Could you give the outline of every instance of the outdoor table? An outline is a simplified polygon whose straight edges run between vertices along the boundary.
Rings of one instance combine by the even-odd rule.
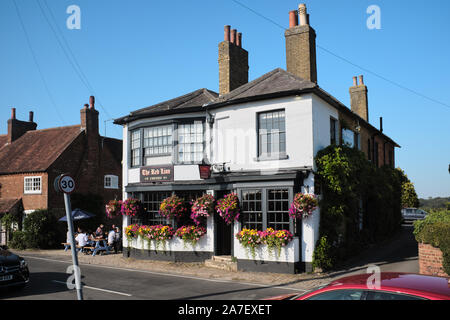
[[[95,244],[92,256],[93,255],[94,257],[98,251],[106,251],[108,255],[109,253],[109,247],[107,243],[107,240],[102,238],[95,238],[92,240],[96,243]]]

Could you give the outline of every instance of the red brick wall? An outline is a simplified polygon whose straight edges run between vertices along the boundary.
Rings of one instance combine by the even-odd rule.
[[[4,175],[0,176],[0,182],[1,186],[0,191],[0,198],[15,198],[17,199],[22,198],[24,210],[47,209],[48,205],[48,177],[47,173],[38,173],[16,174],[8,175]],[[30,176],[41,176],[41,186],[42,192],[39,194],[24,194],[24,177],[28,177]]]
[[[443,269],[443,255],[440,249],[432,246],[428,244],[419,243],[419,262],[420,274],[430,275],[435,276],[447,277],[450,276],[446,274]]]

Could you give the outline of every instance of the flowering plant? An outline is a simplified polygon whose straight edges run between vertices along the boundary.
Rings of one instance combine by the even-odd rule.
[[[121,202],[121,210],[122,215],[133,216],[134,216],[139,213],[142,209],[142,205],[139,199],[130,198]]]
[[[277,247],[277,256],[278,258],[281,252],[281,247],[286,246],[293,239],[293,235],[287,230],[274,230],[273,228],[269,228],[264,231],[260,231],[253,229],[249,229],[243,228],[236,236],[236,237],[243,247],[249,249],[252,255],[253,259],[255,259],[255,250],[259,245],[264,244],[268,246],[269,254],[272,254],[274,248]]]
[[[126,227],[125,232],[125,234],[128,240],[128,242],[130,242],[135,238],[138,236],[139,232],[139,225],[135,224],[133,224]]]
[[[238,197],[236,193],[231,193],[226,195],[221,199],[217,201],[216,209],[219,214],[225,221],[228,225],[239,218],[240,211],[239,210],[239,202]]]
[[[163,200],[160,206],[159,213],[161,215],[167,218],[171,218],[175,217],[178,218],[182,216],[187,210],[184,205],[184,199],[180,198],[175,195],[173,195]]]
[[[122,201],[118,200],[112,200],[108,202],[109,203],[105,206],[106,212],[106,214],[109,219],[112,219],[116,217],[121,213],[121,209]]]
[[[176,236],[177,236],[183,240],[185,244],[188,242],[193,246],[195,246],[202,236],[206,234],[206,230],[204,227],[198,226],[183,226],[179,228],[178,228],[176,232]]]
[[[198,198],[192,203],[191,214],[191,218],[195,223],[197,225],[201,224],[199,219],[202,217],[209,217],[214,211],[214,205],[215,199],[212,195],[206,194]]]
[[[298,193],[294,196],[294,200],[290,207],[289,212],[290,217],[295,218],[306,218],[311,215],[313,211],[317,208],[318,202],[316,196],[312,194],[306,194]]]
[[[248,229],[244,228],[238,233],[236,235],[237,240],[241,243],[242,246],[250,250],[252,255],[253,259],[255,259],[255,251],[256,247],[263,243],[263,235],[262,231],[260,231],[253,229]]]
[[[155,243],[155,250],[157,251],[160,243],[162,243],[165,251],[166,245],[166,241],[172,239],[175,233],[172,227],[168,226],[158,225],[154,225],[152,226],[140,226],[139,232],[143,239],[147,239],[149,243],[149,247],[151,247],[151,242],[154,241]]]
[[[277,249],[277,257],[279,257],[281,253],[281,247],[285,246],[293,239],[293,235],[287,230],[275,230],[272,228],[268,228],[266,231],[262,232],[261,237],[262,235],[262,242],[268,246],[269,255],[270,254],[272,254],[274,248],[276,247]]]

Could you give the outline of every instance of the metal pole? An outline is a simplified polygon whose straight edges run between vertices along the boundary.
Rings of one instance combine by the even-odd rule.
[[[81,283],[81,277],[80,270],[78,264],[78,259],[76,249],[76,244],[75,242],[73,222],[71,211],[72,212],[70,199],[70,195],[64,192],[64,198],[66,213],[68,227],[70,238],[69,237],[71,248],[73,265],[74,267],[75,283],[77,292],[77,296],[78,300],[83,300],[83,297]]]

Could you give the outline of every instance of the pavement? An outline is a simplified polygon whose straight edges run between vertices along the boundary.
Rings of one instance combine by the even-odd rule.
[[[329,272],[315,273],[285,274],[220,270],[216,268],[208,267],[203,263],[189,263],[143,260],[123,257],[121,253],[115,254],[95,255],[97,256],[79,254],[78,257],[80,265],[99,265],[107,267],[124,269],[149,271],[166,275],[177,275],[201,279],[218,280],[272,286],[281,286],[304,291],[328,283],[337,278],[347,275],[365,273],[369,265],[378,265],[382,271],[419,273],[417,243],[412,234],[412,227],[402,227],[401,231],[387,241],[367,249],[359,255],[343,264],[336,270]],[[66,251],[62,250],[26,250],[22,251],[12,250],[23,257],[32,257],[41,259],[71,261],[71,251]]]

